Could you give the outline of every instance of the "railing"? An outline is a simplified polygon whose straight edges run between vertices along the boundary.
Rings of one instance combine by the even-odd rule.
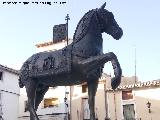
[[[38,115],[39,119],[42,120],[68,120],[68,118],[67,114],[61,114],[59,115]],[[23,117],[19,117],[18,120],[29,120],[30,117],[28,116],[21,116]],[[1,119],[0,118],[0,120],[1,120]],[[3,120],[3,119],[2,118],[2,120]]]
[[[143,120],[140,118],[132,118],[130,119],[121,119],[124,120]]]

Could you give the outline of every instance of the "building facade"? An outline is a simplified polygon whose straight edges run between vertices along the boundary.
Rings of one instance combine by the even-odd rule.
[[[111,120],[158,120],[159,117],[160,119],[160,105],[159,107],[160,101],[160,94],[159,96],[160,88],[160,80],[153,80],[155,81],[142,82],[138,82],[134,84],[131,84],[120,86],[114,91],[108,87],[106,91],[108,100],[108,115]]]
[[[145,82],[141,82],[137,81],[137,78],[133,77],[122,77],[122,81],[119,87],[115,90],[111,89],[111,76],[110,76],[103,74],[102,78],[99,81],[99,83],[96,95],[95,104],[95,113],[98,120],[158,120],[159,117],[160,119],[160,94],[159,96],[160,88],[160,80],[157,80]],[[74,89],[72,86],[72,90],[71,111],[71,116],[72,120],[89,120],[90,115],[89,117],[90,111],[89,113],[88,98],[87,87],[84,83],[84,85],[74,86]]]
[[[99,120],[109,120],[107,119],[111,118],[111,120],[117,120],[112,118],[111,117],[113,113],[112,110],[116,110],[112,107],[114,105],[111,105],[115,103],[114,102],[111,98],[114,97],[110,95],[108,91],[111,87],[111,76],[104,73],[103,73],[101,78],[100,78],[98,86],[97,91],[95,98],[95,110],[96,118]],[[90,115],[88,101],[88,96],[87,85],[85,84],[80,85],[72,86],[72,93],[71,104],[71,116],[72,120],[88,120],[90,119]],[[120,86],[128,83],[128,84],[132,83],[136,83],[138,81],[136,80],[135,82],[135,77],[122,77],[122,81],[123,81]],[[117,105],[121,103],[117,103],[117,101],[115,101]]]
[[[0,120],[17,120],[18,118],[18,112],[19,100],[19,96],[20,90],[18,86],[18,73],[19,75],[18,71],[8,67],[1,65],[0,66]]]
[[[40,104],[38,108],[37,113],[38,114],[40,119],[45,120],[63,120],[67,117],[67,113],[68,109],[64,101],[64,99],[65,97],[67,98],[68,96],[65,96],[65,95],[65,90],[66,92],[65,87],[61,86],[54,88],[49,88],[49,89],[45,95],[43,100]],[[20,103],[19,110],[19,120],[28,120],[29,118],[29,113],[27,110],[26,112],[27,97],[25,90],[25,88],[22,88],[21,91],[20,96],[20,100],[18,101],[20,101],[19,105]]]
[[[89,120],[90,118],[90,114],[88,100],[88,88],[86,83],[85,83],[81,85],[76,85],[71,87],[71,116],[71,120]],[[101,78],[100,78],[96,94],[95,101],[95,110],[96,118],[99,120],[104,120],[106,115],[105,116],[106,106],[107,104],[104,102],[106,101],[105,94],[105,88],[106,86],[105,81],[110,80],[110,76],[106,74],[103,73]]]

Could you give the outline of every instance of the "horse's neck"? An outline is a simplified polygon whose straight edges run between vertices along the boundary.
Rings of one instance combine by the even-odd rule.
[[[98,27],[98,23],[97,23],[96,19],[92,19],[90,25],[86,34],[83,38],[74,45],[73,49],[75,53],[81,56],[94,56],[99,54],[102,53],[102,35]]]
[[[99,24],[96,18],[96,16],[93,17],[95,18],[91,20],[91,23],[89,27],[88,33],[93,35],[91,36],[93,37],[97,37],[97,39],[102,39],[102,36],[101,31],[99,27]],[[97,40],[93,41],[91,42],[97,42]]]
[[[103,43],[102,39],[102,35],[98,25],[98,21],[97,20],[95,15],[91,21],[90,25],[88,29],[88,33],[83,37],[85,38],[81,40],[89,46],[90,45],[92,45],[93,48],[98,46],[101,47],[102,45],[102,41]]]

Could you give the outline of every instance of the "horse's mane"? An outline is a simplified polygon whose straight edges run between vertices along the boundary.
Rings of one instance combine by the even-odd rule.
[[[95,9],[93,9],[91,10],[86,13],[85,14],[81,19],[78,24],[75,31],[73,38],[73,42],[77,42],[83,38],[86,34],[89,28],[90,22],[91,22],[91,18],[92,18],[95,12]]]

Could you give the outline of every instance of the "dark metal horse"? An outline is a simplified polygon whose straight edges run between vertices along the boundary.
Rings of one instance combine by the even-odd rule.
[[[116,40],[120,39],[123,33],[122,29],[119,26],[115,20],[113,14],[105,9],[106,2],[98,9],[94,9],[86,13],[83,17],[78,24],[73,38],[73,42],[69,45],[62,49],[52,52],[43,52],[32,55],[23,65],[20,71],[19,84],[21,88],[25,86],[28,98],[28,106],[30,113],[30,120],[39,120],[38,115],[37,117],[36,111],[38,107],[49,87],[62,86],[82,84],[82,83],[86,82],[88,86],[88,90],[89,100],[88,98],[90,113],[90,120],[95,120],[95,112],[94,108],[95,102],[95,96],[97,89],[99,79],[102,73],[103,66],[106,62],[111,61],[114,71],[115,76],[112,80],[111,85],[114,90],[120,83],[122,71],[121,70],[120,65],[116,56],[113,52],[108,52],[110,53],[103,54],[102,45],[103,41],[101,33],[105,32],[110,35]]]

